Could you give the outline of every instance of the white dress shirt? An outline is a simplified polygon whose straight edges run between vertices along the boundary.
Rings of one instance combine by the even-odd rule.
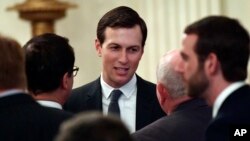
[[[11,90],[7,90],[5,91],[0,93],[0,98],[13,95],[20,93],[26,93],[26,92],[20,89],[9,89]]]
[[[119,99],[118,102],[120,109],[120,117],[121,119],[125,124],[131,133],[134,132],[135,132],[136,120],[136,99],[137,93],[136,76],[134,75],[130,81],[128,83],[118,89],[123,93]],[[102,94],[102,101],[103,111],[104,115],[107,115],[109,103],[110,103],[110,95],[114,88],[109,85],[105,82],[104,81],[102,76],[101,74],[101,78]]]
[[[50,107],[62,110],[62,105],[61,105],[58,103],[53,101],[41,100],[37,100],[37,102],[41,105],[46,107]]]
[[[214,103],[213,108],[213,118],[215,118],[216,117],[219,110],[221,106],[226,99],[228,97],[235,91],[241,87],[245,85],[246,85],[246,83],[242,81],[238,82],[236,82],[231,84],[227,87],[219,94]]]

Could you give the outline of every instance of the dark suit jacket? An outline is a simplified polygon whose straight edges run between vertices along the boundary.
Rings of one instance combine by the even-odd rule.
[[[250,129],[250,86],[246,85],[233,92],[223,103],[220,108],[217,115],[213,120],[209,126],[207,130],[206,137],[208,141],[229,141],[230,136],[232,137],[234,133],[235,129],[231,134],[230,132],[230,128],[237,126],[241,127],[248,126],[248,129]],[[243,137],[242,137],[237,136],[238,140],[243,139]],[[237,140],[235,136],[234,138],[236,140]]]
[[[3,141],[52,141],[54,137],[57,133],[59,125],[65,120],[71,117],[70,113],[52,108],[46,108],[41,106],[27,94],[17,94],[15,95],[7,96],[0,99],[0,140]]]
[[[155,84],[149,82],[144,80],[138,76],[137,77],[137,92],[136,113],[136,130],[141,129],[141,128],[166,115],[161,109],[157,99],[156,92],[156,88]],[[95,110],[102,111],[102,94],[100,81],[100,77],[94,81],[73,90],[73,91],[70,97],[64,106],[64,109],[72,112],[77,113],[83,111]]]
[[[177,108],[172,114],[162,118],[156,121],[142,129],[132,134],[132,138],[133,137],[135,141],[201,141],[205,140],[205,132],[206,128],[208,125],[211,118],[211,108],[209,108],[203,100],[199,99],[194,99],[187,101],[178,106]]]

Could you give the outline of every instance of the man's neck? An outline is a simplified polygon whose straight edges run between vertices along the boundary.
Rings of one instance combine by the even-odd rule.
[[[168,104],[168,106],[166,106],[168,116],[169,115],[170,115],[175,111],[178,106],[186,101],[190,100],[191,98],[187,96],[183,96],[181,97],[177,97],[179,98],[172,99],[167,102]]]
[[[61,91],[55,90],[55,91],[49,92],[45,92],[37,94],[38,95],[32,94],[32,95],[34,99],[39,100],[53,101],[58,103],[62,105],[65,103],[66,99],[66,97],[65,99],[63,93],[59,92]]]
[[[208,105],[211,106],[213,106],[216,99],[223,90],[231,84],[230,82],[224,81],[216,81],[216,84],[215,82],[211,83],[209,88],[207,90],[204,95],[204,99],[206,100]]]

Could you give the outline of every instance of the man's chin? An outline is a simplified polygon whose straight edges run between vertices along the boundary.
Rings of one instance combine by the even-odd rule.
[[[124,85],[129,81],[128,78],[122,78],[120,77],[115,80],[115,81],[118,87],[119,86],[120,87]]]
[[[126,79],[121,79],[117,80],[117,83],[121,84],[119,85],[124,85],[129,81]]]

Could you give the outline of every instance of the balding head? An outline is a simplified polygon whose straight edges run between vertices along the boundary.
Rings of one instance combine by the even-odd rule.
[[[185,94],[184,91],[184,85],[183,80],[181,76],[182,75],[175,71],[175,67],[178,66],[181,60],[181,58],[179,50],[172,50],[168,52],[161,58],[161,59],[158,65],[157,70],[157,82],[162,84],[167,89],[168,89],[170,95],[174,98],[180,97],[181,96]]]

